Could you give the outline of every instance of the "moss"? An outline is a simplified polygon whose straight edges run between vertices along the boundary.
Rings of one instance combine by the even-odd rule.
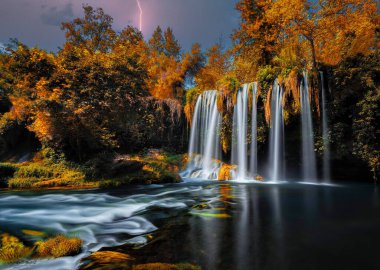
[[[133,266],[132,270],[201,270],[201,267],[186,263],[177,264],[159,263],[149,263],[147,264],[141,264]]]
[[[123,253],[111,251],[99,251],[94,253],[93,253],[88,257],[86,258],[87,264],[86,262],[81,269],[85,270],[89,269],[106,270],[121,270],[123,269],[128,270],[132,268],[131,262],[135,259],[130,256]]]
[[[237,167],[236,165],[224,164],[220,168],[218,176],[218,180],[231,180],[232,178],[231,171]]]
[[[184,164],[186,164],[184,155],[176,154],[171,154],[161,150],[153,149],[146,152],[131,156],[127,155],[116,156],[112,154],[105,155],[98,157],[82,166],[72,164],[63,160],[58,157],[53,158],[59,163],[52,163],[53,157],[46,158],[46,154],[37,153],[31,162],[27,162],[19,164],[8,164],[4,167],[14,168],[14,172],[13,176],[9,177],[5,183],[10,188],[18,189],[39,188],[95,188],[99,187],[106,188],[123,186],[131,184],[172,183],[180,182],[181,180],[178,173]]]
[[[256,175],[255,180],[259,181],[263,181],[264,179],[262,176],[258,175]]]
[[[21,189],[28,188],[39,188],[54,187],[77,186],[86,186],[93,185],[96,183],[90,183],[86,181],[84,172],[77,168],[71,167],[65,164],[61,163],[50,165],[48,165],[42,162],[30,162],[17,165],[18,170],[14,173],[13,177],[8,180],[8,187]]]
[[[80,238],[75,237],[73,238],[69,238],[62,235],[59,235],[55,237],[44,241],[40,241],[36,242],[36,248],[35,257],[40,258],[56,258],[66,256],[71,256],[79,254],[81,250],[83,242]]]
[[[193,114],[195,107],[196,101],[198,97],[199,94],[201,94],[201,90],[198,88],[192,88],[186,91],[185,101],[184,112],[189,125],[190,124],[191,124]]]
[[[41,237],[45,236],[45,233],[41,231],[32,230],[26,229],[22,230],[22,232],[26,235],[37,237]]]
[[[32,253],[33,249],[25,246],[24,245],[19,239],[6,233],[1,235],[0,257],[0,263],[11,263],[19,261],[22,259],[29,257]]]
[[[257,80],[259,83],[260,88],[264,91],[261,92],[266,95],[266,94],[273,83],[280,73],[282,71],[277,67],[276,67],[268,65],[263,67],[262,67],[258,70],[257,75]]]

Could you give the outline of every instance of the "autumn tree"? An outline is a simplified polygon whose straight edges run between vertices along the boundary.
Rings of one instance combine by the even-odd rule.
[[[150,48],[154,51],[157,51],[159,54],[164,52],[165,46],[165,41],[164,39],[162,30],[160,26],[157,26],[157,27],[153,33],[152,37],[149,40],[149,44]]]
[[[115,32],[112,28],[113,21],[112,17],[104,13],[103,9],[101,8],[94,9],[91,5],[83,5],[84,14],[84,18],[77,18],[70,22],[65,22],[61,24],[61,29],[65,31],[65,36],[68,44],[75,46],[82,46],[86,47],[89,51],[94,52],[98,50],[104,52],[109,50],[116,36]]]
[[[167,28],[163,35],[160,27],[158,26],[149,41],[150,52],[149,50],[149,88],[152,95],[159,99],[176,99],[181,100],[184,92],[184,86],[186,75],[191,68],[190,65],[190,55],[186,54],[180,55],[180,46],[171,29],[172,28]]]
[[[207,50],[206,54],[206,63],[203,68],[200,69],[195,77],[196,85],[201,89],[217,89],[217,82],[227,73],[229,66],[229,56],[227,52],[223,52],[222,46],[220,44],[216,44]]]
[[[276,21],[269,21],[267,17],[267,12],[273,4],[271,0],[259,0],[255,1],[249,0],[242,0],[235,5],[241,16],[240,26],[233,35],[235,58],[235,62],[241,78],[252,77],[257,71],[258,67],[268,65],[274,57],[278,42],[278,36],[281,30],[280,27]]]
[[[172,29],[170,28],[171,27],[167,28],[164,34],[165,43],[164,46],[164,51],[167,56],[170,57],[178,58],[181,50],[180,46],[178,42],[174,36]]]
[[[237,9],[241,12],[242,20],[239,30],[233,35],[236,41],[235,50],[240,53],[237,58],[240,65],[245,64],[241,58],[253,57],[260,66],[273,64],[272,60],[287,48],[294,56],[297,51],[302,51],[302,58],[297,61],[305,61],[304,66],[309,62],[312,67],[317,68],[317,63],[336,64],[345,57],[352,56],[359,53],[369,53],[375,45],[375,39],[376,27],[379,21],[379,17],[375,1],[355,0],[343,0],[339,1],[321,0],[316,1],[302,0],[287,0],[271,1],[261,0],[257,1],[243,0],[237,4]]]

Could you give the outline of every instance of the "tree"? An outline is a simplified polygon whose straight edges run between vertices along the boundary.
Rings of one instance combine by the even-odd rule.
[[[170,28],[171,27],[167,28],[164,34],[165,43],[164,44],[164,50],[166,55],[170,57],[178,58],[180,53],[180,46],[178,42],[174,36],[172,29]]]
[[[237,55],[243,57],[247,61],[252,63],[250,68],[255,68],[252,66],[264,66],[269,64],[273,57],[278,41],[278,36],[281,30],[280,27],[276,21],[269,21],[266,15],[267,10],[269,10],[273,4],[273,1],[267,0],[259,0],[255,1],[249,0],[243,0],[238,2],[236,6],[237,10],[241,12],[241,21],[239,29],[235,31],[233,38],[235,42],[234,50]]]
[[[149,41],[149,47],[153,50],[158,52],[159,54],[164,52],[165,46],[165,41],[163,35],[162,30],[159,25],[157,27],[153,33],[153,34],[150,40]]]
[[[83,18],[77,18],[70,22],[65,22],[61,24],[61,29],[65,31],[66,41],[67,39],[67,45],[78,46],[84,46],[91,52],[99,51],[104,52],[109,51],[114,41],[116,36],[115,32],[112,28],[112,24],[113,20],[111,16],[105,14],[102,8],[95,9],[88,5],[84,5],[83,8],[85,14]]]
[[[145,44],[142,33],[136,28],[131,26],[127,26],[127,27],[123,29],[117,38],[117,43],[127,43],[131,45],[134,45]]]
[[[221,45],[217,44],[210,48],[206,53],[207,61],[206,65],[196,74],[195,79],[197,86],[201,89],[217,89],[217,82],[228,72],[229,66],[228,60],[229,58],[228,53],[224,53],[222,50]]]
[[[188,68],[189,59],[189,55],[187,54],[180,58],[180,47],[170,28],[166,30],[163,38],[161,28],[158,26],[154,32],[151,39],[149,41],[149,46],[151,49],[149,53],[149,88],[152,95],[159,99],[181,99],[184,91],[184,82]]]
[[[357,105],[360,111],[358,117],[354,121],[353,127],[354,133],[354,141],[353,148],[354,154],[367,163],[373,174],[374,181],[377,182],[379,176],[380,164],[380,109],[380,88],[368,91],[362,100]]]
[[[337,64],[345,57],[352,56],[359,53],[366,54],[370,53],[375,43],[376,27],[379,21],[379,17],[375,1],[357,0],[342,0],[338,1],[326,0],[313,1],[309,0],[282,0],[274,1],[260,0],[256,1],[242,0],[237,5],[237,9],[242,13],[242,21],[239,29],[234,36],[236,42],[235,49],[245,57],[250,56],[256,58],[259,65],[270,65],[275,56],[280,54],[283,48],[307,48],[299,62],[307,62],[303,65],[310,64],[315,70],[319,62],[329,64]]]

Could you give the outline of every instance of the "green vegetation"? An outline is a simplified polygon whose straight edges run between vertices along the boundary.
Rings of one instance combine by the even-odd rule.
[[[106,153],[100,154],[92,159],[81,165],[70,162],[66,160],[63,154],[58,155],[50,148],[44,148],[35,154],[34,158],[30,161],[17,164],[5,163],[0,163],[0,168],[4,173],[2,180],[3,187],[8,187],[13,189],[40,188],[92,188],[101,187],[105,188],[121,186],[131,184],[171,183],[180,181],[178,173],[184,161],[184,155],[171,154],[161,150],[150,150],[134,155],[121,155],[113,153]]]

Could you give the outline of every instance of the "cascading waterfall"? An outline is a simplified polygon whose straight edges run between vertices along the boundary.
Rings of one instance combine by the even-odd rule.
[[[251,124],[251,139],[250,160],[250,171],[252,178],[253,176],[254,179],[257,174],[257,122],[257,82],[252,83],[252,103]]]
[[[302,137],[302,167],[303,179],[304,181],[315,182],[317,178],[316,169],[316,159],[314,149],[314,138],[313,129],[312,114],[310,102],[310,96],[308,84],[307,74],[308,73],[304,72],[303,77],[303,82],[300,89],[301,95],[300,99],[301,103],[301,115]]]
[[[220,114],[217,109],[217,90],[210,90],[204,92],[198,97],[194,111],[191,129],[189,149],[189,162],[185,171],[180,174],[184,178],[217,179],[220,166],[221,149],[219,133],[220,118]]]
[[[281,171],[283,169],[284,159],[283,150],[284,152],[284,146],[283,142],[284,134],[284,122],[282,105],[283,95],[283,89],[278,83],[277,78],[273,85],[272,93],[271,98],[271,118],[270,137],[270,141],[269,166],[269,174],[272,181],[279,181],[282,176]]]
[[[220,168],[224,165],[221,159],[221,146],[219,134],[220,133],[221,117],[217,109],[217,90],[204,91],[198,98],[195,107],[191,129],[189,149],[189,162],[185,171],[180,174],[184,178],[208,179],[213,180],[218,179]],[[245,84],[236,94],[236,101],[233,112],[231,155],[231,164],[237,167],[226,164],[221,175],[225,176],[225,170],[229,170],[231,178],[237,180],[254,180],[258,176],[257,129],[258,131],[257,104],[258,83]],[[285,131],[283,103],[284,99],[284,87],[275,79],[271,93],[270,100],[271,120],[269,138],[269,157],[267,178],[278,183],[285,177]],[[302,166],[303,182],[317,182],[316,155],[314,149],[314,135],[311,102],[311,95],[309,91],[307,73],[304,72],[302,82],[299,89],[300,93],[301,115]],[[323,158],[323,175],[326,182],[330,179],[330,156],[328,136],[328,123],[326,103],[326,93],[324,83],[323,73],[320,73],[322,84],[322,102],[321,111],[323,140],[325,152]]]
[[[328,124],[327,107],[326,102],[326,91],[324,85],[324,78],[322,70],[320,73],[321,86],[322,108],[322,134],[324,150],[323,155],[323,179],[325,182],[329,182],[331,177],[330,176],[330,147],[328,135],[329,131]]]
[[[247,151],[248,111],[248,96],[249,84],[244,84],[243,88],[237,92],[236,104],[234,108],[233,121],[232,153],[232,157],[231,162],[237,166],[234,177],[236,179],[242,180],[247,178],[247,159]]]

